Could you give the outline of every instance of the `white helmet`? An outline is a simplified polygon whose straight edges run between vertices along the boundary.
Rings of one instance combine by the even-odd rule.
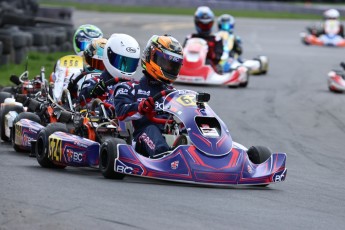
[[[334,9],[330,9],[326,11],[325,11],[323,15],[325,20],[328,19],[338,19],[340,16],[340,14],[338,10]]]
[[[140,48],[138,42],[132,37],[126,34],[112,34],[108,40],[105,46],[103,56],[103,60],[106,70],[114,77],[130,76],[134,75],[138,66],[140,55]]]

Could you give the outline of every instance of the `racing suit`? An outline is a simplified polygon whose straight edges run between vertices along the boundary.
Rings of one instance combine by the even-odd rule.
[[[167,152],[170,148],[162,135],[162,131],[164,130],[164,125],[153,123],[144,115],[140,114],[138,109],[139,103],[149,97],[151,97],[163,90],[173,89],[173,87],[163,83],[154,79],[145,71],[143,71],[144,75],[138,82],[126,82],[119,84],[115,87],[115,94],[114,99],[115,113],[120,121],[132,121],[134,131],[133,136],[136,143],[136,151],[146,156],[152,157],[160,153]],[[159,111],[162,105],[163,99],[159,99],[155,104],[155,110]],[[163,114],[155,116],[161,118],[168,118]]]
[[[207,41],[208,46],[208,50],[206,64],[210,64],[215,68],[213,69],[217,70],[216,66],[217,66],[220,60],[223,53],[223,48],[222,39],[218,36],[211,34],[192,34],[188,36],[187,37],[183,43],[183,47],[185,47],[187,40],[191,38],[201,38]]]
[[[109,80],[113,79],[113,78],[106,69],[101,74],[100,76],[96,76],[89,79],[85,80],[82,84],[81,90],[78,97],[79,97],[79,103],[83,106],[85,105],[85,101],[87,103],[91,101],[91,100],[96,97],[93,95],[91,95],[91,93],[97,83],[101,80],[102,80],[105,82],[109,81]],[[106,93],[108,93],[108,95],[112,95],[113,93],[112,87],[110,85],[107,89]],[[107,96],[103,95],[104,96],[100,96],[103,100],[107,98]],[[111,97],[110,97],[111,99],[113,98]]]

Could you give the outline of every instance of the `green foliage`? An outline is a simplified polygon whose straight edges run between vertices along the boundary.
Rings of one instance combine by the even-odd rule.
[[[195,8],[184,8],[162,7],[157,7],[149,6],[151,7],[139,6],[122,6],[107,4],[83,4],[75,2],[65,1],[61,2],[55,1],[40,0],[39,2],[44,5],[54,6],[58,6],[73,7],[80,10],[84,10],[104,12],[132,13],[157,14],[183,15],[193,15],[195,11]],[[313,14],[306,14],[286,12],[255,11],[239,10],[241,11],[229,10],[220,10],[214,9],[215,14],[218,16],[225,13],[231,14],[236,17],[259,18],[269,18],[292,19],[316,19],[320,20],[322,16]]]
[[[29,77],[32,78],[40,73],[40,70],[43,65],[45,68],[46,77],[48,78],[52,71],[57,60],[63,56],[72,54],[72,51],[70,52],[45,53],[30,52],[28,56],[28,63]],[[22,74],[25,70],[26,66],[26,61],[23,61],[20,65],[11,64],[0,66],[0,85],[4,86],[9,85],[11,84],[9,80],[10,76],[14,74],[18,76]]]

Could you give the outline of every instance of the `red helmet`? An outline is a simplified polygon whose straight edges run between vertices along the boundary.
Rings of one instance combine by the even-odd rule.
[[[201,6],[197,8],[197,9],[194,16],[194,21],[197,32],[203,34],[209,34],[211,33],[214,22],[214,14],[210,8],[206,6]]]

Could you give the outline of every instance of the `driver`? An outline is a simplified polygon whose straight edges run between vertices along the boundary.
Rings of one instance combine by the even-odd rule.
[[[186,38],[183,44],[183,48],[186,44],[188,39],[193,38],[201,38],[207,41],[208,47],[208,51],[207,55],[206,64],[212,65],[215,70],[218,70],[217,66],[220,60],[223,53],[223,46],[222,41],[220,37],[212,34],[212,29],[214,22],[215,17],[214,14],[209,7],[205,6],[201,6],[197,8],[197,9],[194,15],[194,21],[197,33],[193,33]]]
[[[338,35],[344,38],[344,28],[342,24],[341,24],[339,20],[340,14],[338,10],[334,9],[328,9],[330,10],[326,10],[323,14],[324,21],[319,26],[309,27],[307,29],[311,34],[316,36],[319,37],[320,35],[327,34],[327,27],[328,23],[331,27],[334,25],[338,26],[337,31],[337,35]]]
[[[75,52],[78,56],[82,56],[83,52],[92,41],[93,39],[102,38],[103,34],[101,30],[96,26],[90,24],[86,24],[78,27],[74,34],[73,41],[73,47]]]
[[[229,36],[232,35],[234,36],[233,46],[231,50],[229,52],[229,56],[231,57],[235,57],[237,54],[237,58],[238,58],[240,62],[240,56],[242,53],[243,52],[241,38],[238,36],[234,34],[235,21],[234,17],[228,14],[224,14],[220,16],[219,17],[217,21],[218,23],[219,34],[222,39],[229,39]],[[222,35],[224,32],[227,36],[222,37]]]
[[[114,103],[116,115],[120,121],[128,121],[132,120],[134,131],[133,136],[136,143],[136,151],[146,156],[154,157],[161,153],[168,151],[170,148],[162,135],[163,129],[163,125],[156,124],[148,120],[146,115],[155,110],[159,112],[163,98],[154,103],[153,96],[163,90],[174,89],[171,85],[176,79],[182,66],[183,56],[182,46],[175,38],[169,35],[160,36],[155,35],[150,38],[142,55],[141,61],[144,75],[137,83],[129,82],[118,84],[115,90],[115,96]],[[157,117],[165,117],[163,113]]]
[[[140,48],[138,42],[134,38],[129,35],[125,34],[118,34],[116,33],[111,35],[111,36],[105,44],[104,51],[102,56],[105,69],[100,76],[89,79],[84,82],[81,90],[79,94],[79,101],[82,106],[86,103],[97,97],[102,96],[106,93],[113,94],[109,90],[111,89],[111,85],[107,85],[106,83],[113,79],[115,84],[115,80],[119,77],[130,77],[134,75],[138,66],[140,55]]]

